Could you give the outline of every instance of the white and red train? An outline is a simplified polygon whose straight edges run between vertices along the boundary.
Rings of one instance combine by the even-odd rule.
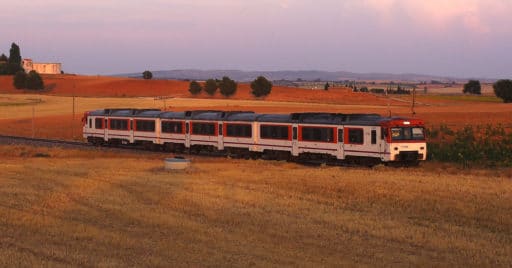
[[[196,153],[205,151],[225,154],[233,156],[273,159],[297,159],[374,164],[382,162],[395,162],[416,163],[426,159],[426,144],[423,120],[397,117],[383,117],[377,114],[298,113],[286,114],[260,114],[248,111],[192,111],[178,112],[142,109],[104,109],[84,113],[83,136],[91,143],[101,145],[115,145],[122,144],[137,145],[152,148],[162,148],[172,152],[189,152]]]

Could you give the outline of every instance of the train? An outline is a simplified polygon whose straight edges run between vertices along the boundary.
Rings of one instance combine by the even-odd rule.
[[[196,110],[184,111],[165,111],[154,109],[117,108],[115,109],[103,109],[85,112],[83,118],[83,136],[90,144],[114,146],[138,146],[150,149],[159,149],[175,153],[204,153],[224,155],[232,157],[304,161],[316,161],[328,163],[352,163],[372,166],[381,163],[391,163],[416,164],[427,159],[427,150],[424,121],[416,118],[394,117],[385,117],[378,114],[350,114],[318,112],[279,114],[258,113],[247,111]]]

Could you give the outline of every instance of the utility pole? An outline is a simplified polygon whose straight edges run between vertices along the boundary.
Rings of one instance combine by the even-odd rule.
[[[35,118],[35,102],[33,102],[32,107],[32,138],[36,137],[35,136],[35,125],[34,127],[35,122],[34,124]]]
[[[75,83],[73,83],[72,103],[72,120],[71,124],[72,134],[72,138],[74,141],[75,137],[74,125],[75,117]]]
[[[411,108],[413,117],[415,114],[415,101],[416,89],[414,86],[413,91],[412,95],[413,94],[412,102],[412,106]]]

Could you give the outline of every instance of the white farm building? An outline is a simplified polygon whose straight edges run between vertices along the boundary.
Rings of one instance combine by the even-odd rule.
[[[23,59],[22,62],[22,66],[27,73],[33,70],[40,74],[60,74],[61,72],[61,63],[36,63],[31,60],[33,59]]]

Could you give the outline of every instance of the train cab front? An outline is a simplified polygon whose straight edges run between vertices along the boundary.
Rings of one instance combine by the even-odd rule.
[[[390,118],[381,124],[382,130],[384,134],[385,146],[385,161],[392,162],[399,162],[416,163],[419,161],[426,160],[427,154],[424,123],[421,119]]]

